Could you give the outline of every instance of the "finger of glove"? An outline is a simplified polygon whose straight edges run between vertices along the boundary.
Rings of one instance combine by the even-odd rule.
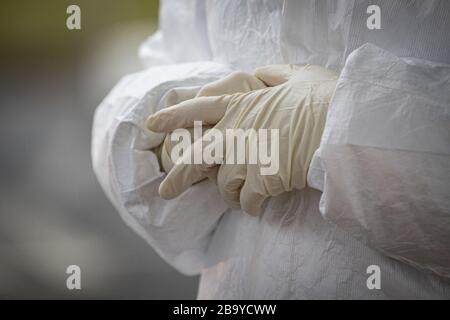
[[[197,92],[197,97],[208,96],[216,96],[227,95],[237,93],[243,93],[264,88],[267,86],[259,79],[253,75],[241,71],[237,71],[230,74],[225,77],[210,83],[202,87],[198,93]]]
[[[159,194],[164,199],[172,199],[177,197],[194,184],[206,178],[210,178],[214,181],[217,174],[217,164],[213,163],[209,164],[203,162],[202,156],[204,140],[198,138],[176,163],[159,186]],[[217,145],[223,141],[214,141],[210,143]],[[203,137],[208,140],[208,133]],[[198,159],[200,159],[199,163],[196,163]]]
[[[206,173],[200,170],[198,165],[186,165],[175,165],[169,173],[161,183],[158,191],[161,198],[168,200],[175,198],[181,194],[190,187],[194,184],[203,180],[207,178]]]
[[[219,167],[217,178],[217,184],[221,195],[224,201],[232,208],[240,208],[240,195],[242,187],[245,181],[246,173],[247,175],[246,165],[242,164],[224,164]]]
[[[258,216],[262,214],[263,210],[262,206],[267,196],[261,194],[255,191],[251,186],[251,182],[247,179],[244,184],[241,190],[240,197],[240,201],[242,210],[253,216]]]
[[[260,67],[255,69],[254,74],[257,78],[264,82],[266,85],[271,87],[283,84],[291,78],[293,74],[305,66],[300,65],[286,64],[274,64],[276,65],[271,65]]]
[[[186,100],[195,98],[195,97],[199,90],[198,87],[179,87],[171,89],[165,93],[158,104],[158,110],[166,108],[182,102]]]
[[[218,97],[200,97],[184,101],[178,104],[161,110],[148,117],[146,121],[146,127],[153,132],[164,132],[168,133],[180,128],[188,128],[194,126],[194,121],[202,121],[202,125],[214,125],[222,118],[225,113],[231,96],[225,95]]]

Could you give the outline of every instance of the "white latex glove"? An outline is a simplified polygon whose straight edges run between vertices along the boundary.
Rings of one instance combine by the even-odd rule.
[[[200,152],[204,147],[206,141],[214,141],[208,132],[203,138],[194,142],[190,151],[185,153],[170,171],[160,186],[159,193],[164,199],[171,199],[179,195],[194,183],[208,177],[217,177],[217,183],[222,196],[232,207],[240,207],[245,211],[253,215],[261,214],[264,199],[295,189],[305,188],[308,167],[314,151],[318,148],[326,117],[327,108],[335,89],[337,74],[320,66],[273,65],[257,69],[254,75],[269,87],[257,90],[226,95],[194,98],[156,113],[147,120],[148,129],[158,132],[170,132],[178,128],[192,127],[194,120],[199,120],[225,133],[225,129],[279,129],[279,171],[272,175],[261,175],[261,164],[247,164],[222,164],[226,159],[210,164],[186,164],[186,158],[192,157],[191,153]]]
[[[200,97],[217,96],[230,94],[247,92],[260,89],[267,86],[260,80],[254,76],[244,72],[236,71],[223,78],[203,86],[196,95],[196,97]],[[151,116],[147,121],[147,127],[153,131],[158,132],[168,132],[162,144],[154,149],[163,171],[167,173],[173,168],[174,164],[170,156],[173,148],[177,143],[177,141],[172,141],[170,132],[174,130],[168,130],[165,126],[162,130],[161,123],[155,124],[150,123]],[[191,137],[194,138],[194,131],[192,127],[193,120],[189,118],[196,115],[195,114],[179,115],[180,120],[188,121],[184,124],[176,124],[177,128],[186,128],[191,133]],[[204,133],[211,127],[204,123]],[[161,119],[161,113],[155,121],[159,122]],[[170,109],[166,107],[165,112],[170,113]],[[214,176],[209,176],[214,180]]]

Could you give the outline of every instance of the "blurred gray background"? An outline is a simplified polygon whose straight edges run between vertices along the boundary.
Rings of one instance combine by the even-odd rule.
[[[142,69],[137,56],[138,45],[157,28],[158,2],[151,0],[108,0],[60,1],[2,0],[0,14],[0,239],[0,299],[43,299],[47,298],[70,299],[86,298],[111,299],[176,299],[195,298],[199,278],[182,276],[164,262],[147,244],[125,225],[105,197],[92,172],[90,158],[90,140],[92,116],[95,108],[122,75]],[[69,4],[78,4],[82,11],[82,31],[69,31],[66,27],[66,9]],[[82,290],[69,291],[66,287],[66,267],[72,264],[80,265],[82,274]]]

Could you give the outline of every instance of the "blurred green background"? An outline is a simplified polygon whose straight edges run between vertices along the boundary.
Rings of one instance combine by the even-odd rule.
[[[125,1],[111,0],[80,0],[76,1],[58,0],[41,0],[37,1],[27,0],[2,0],[0,14],[0,42],[2,47],[1,54],[16,59],[20,57],[28,58],[31,51],[35,57],[64,58],[68,59],[78,54],[84,47],[89,45],[90,41],[94,41],[103,34],[108,33],[109,29],[122,24],[128,24],[134,22],[142,22],[148,24],[149,28],[156,25],[158,16],[158,1],[152,0],[129,0]],[[72,31],[65,28],[67,19],[66,8],[73,3],[81,7],[82,14],[82,31]]]
[[[2,0],[0,7],[0,145],[2,149],[0,162],[0,299],[22,298],[37,299],[49,298],[70,299],[87,298],[102,299],[106,298],[123,299],[195,298],[198,278],[182,276],[163,261],[148,245],[126,226],[104,195],[92,172],[90,156],[91,129],[93,112],[106,94],[123,75],[143,69],[137,54],[139,44],[157,29],[158,2],[151,0],[82,0],[76,1],[54,0]],[[66,267],[72,264],[80,265],[82,272],[82,291],[69,291],[66,287]],[[67,8],[71,3],[81,6],[82,31],[66,29]]]

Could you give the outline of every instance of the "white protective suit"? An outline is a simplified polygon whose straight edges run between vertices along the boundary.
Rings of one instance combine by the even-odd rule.
[[[351,1],[195,0],[166,0],[161,3],[160,30],[142,45],[139,52],[149,69],[124,77],[97,109],[93,125],[92,152],[94,171],[106,193],[125,221],[172,265],[185,274],[202,273],[198,297],[202,299],[228,298],[295,299],[307,298],[368,299],[397,298],[450,298],[448,259],[450,226],[449,127],[449,67],[435,63],[450,63],[450,4],[446,0],[414,1]],[[270,200],[262,216],[256,217],[228,209],[213,182],[205,181],[195,185],[176,199],[165,201],[158,197],[158,188],[163,176],[154,153],[150,150],[162,142],[165,136],[145,130],[144,122],[151,113],[194,96],[200,86],[229,74],[234,68],[251,72],[255,67],[274,63],[318,64],[342,72],[330,109],[321,146],[312,161],[307,183],[314,188],[282,194]],[[388,207],[397,210],[384,212],[386,191],[378,197],[369,196],[381,190],[389,190],[390,184],[380,186],[373,177],[396,173],[396,168],[401,168],[400,180],[414,171],[414,177],[428,177],[413,188],[413,178],[404,190],[396,180],[394,196],[404,196],[397,203],[388,197]],[[389,155],[387,164],[378,154],[361,159],[345,151],[354,144],[362,148],[367,147],[384,150]],[[388,106],[392,98],[375,95],[387,87],[392,94],[421,89],[429,91],[427,95],[397,95],[400,106],[392,114]],[[381,30],[367,30],[367,6],[377,4],[381,9]],[[381,289],[368,290],[367,281],[371,265],[379,266],[381,274]],[[428,129],[436,126],[425,143],[401,138],[423,126]],[[356,90],[350,100],[353,104],[348,114],[345,110],[345,96],[352,88]],[[352,54],[348,68],[345,62],[349,54],[369,41],[390,52],[371,46],[365,46]],[[407,107],[410,100],[415,107],[422,103],[428,106],[417,115]],[[361,95],[361,84],[374,85],[371,96]],[[402,63],[396,56],[419,58],[428,61]],[[402,133],[391,142],[389,136],[400,122]],[[364,114],[365,109],[355,112],[358,102],[372,111],[365,117],[352,117]],[[417,152],[418,158],[396,157],[398,149],[403,153]],[[354,172],[346,159],[365,169],[362,175]],[[385,63],[373,79],[364,79],[363,74],[368,75]],[[430,248],[433,254],[444,253],[441,259],[423,254]],[[392,68],[398,71],[393,78],[382,79]],[[394,218],[383,223],[383,212]],[[380,125],[367,126],[367,118]],[[373,138],[383,129],[383,139]],[[347,124],[340,132],[339,119]],[[354,64],[366,58],[370,64]],[[340,154],[333,163],[333,150]],[[374,52],[381,54],[381,59],[374,59]],[[421,72],[429,67],[431,72]]]

